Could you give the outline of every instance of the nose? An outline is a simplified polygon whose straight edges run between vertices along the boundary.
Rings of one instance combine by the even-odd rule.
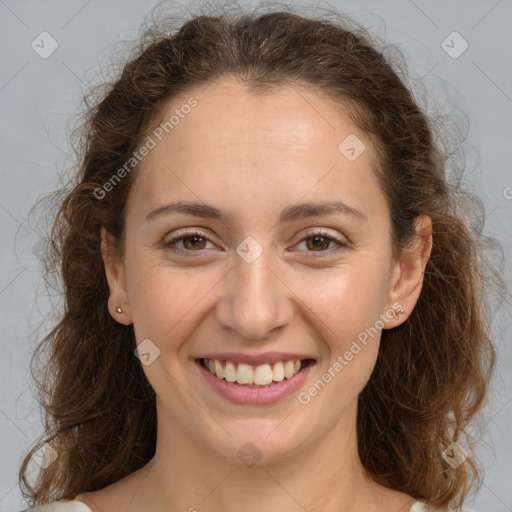
[[[237,256],[235,266],[224,278],[221,290],[221,296],[216,305],[215,312],[217,321],[224,330],[231,330],[237,339],[257,340],[271,337],[276,331],[281,330],[292,321],[295,308],[294,304],[295,296],[289,283],[286,283],[272,255],[269,249],[254,261],[249,263],[242,258]]]

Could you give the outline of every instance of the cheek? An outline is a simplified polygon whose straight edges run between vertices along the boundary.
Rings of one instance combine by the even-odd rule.
[[[342,350],[344,346],[366,329],[374,326],[380,315],[384,310],[388,292],[387,288],[388,284],[386,272],[378,270],[377,265],[365,264],[362,258],[360,263],[343,267],[321,277],[320,275],[305,280],[303,285],[307,293],[302,294],[304,302],[317,318],[314,325],[322,325],[325,338],[332,350]]]
[[[314,403],[311,415],[324,418],[329,425],[328,417],[334,421],[340,415],[340,411],[352,403],[368,382],[372,373],[378,356],[382,326],[379,317],[384,311],[386,284],[385,279],[379,278],[378,272],[359,273],[354,267],[352,272],[341,272],[330,275],[328,279],[315,281],[305,299],[306,309],[315,313],[308,318],[314,327],[314,332],[321,340],[318,344],[321,359],[319,363],[317,380],[300,397],[301,403]],[[326,412],[325,403],[332,404]]]
[[[387,295],[387,275],[379,266],[364,258],[360,258],[357,264],[341,268],[322,279],[316,278],[309,285],[309,290],[304,299],[308,309],[315,313],[310,322],[314,322],[314,330],[322,340],[318,345],[321,351],[321,360],[319,368],[320,378],[323,382],[329,382],[327,393],[323,394],[324,399],[336,401],[339,407],[352,401],[365,386],[371,375],[378,356],[382,325],[380,315],[384,312]]]
[[[137,341],[150,337],[161,349],[166,349],[175,342],[179,343],[197,323],[197,318],[201,313],[204,303],[201,299],[214,287],[215,281],[212,275],[203,272],[200,278],[194,278],[192,271],[167,266],[146,261],[142,257],[132,262],[133,271],[129,280],[128,291]]]

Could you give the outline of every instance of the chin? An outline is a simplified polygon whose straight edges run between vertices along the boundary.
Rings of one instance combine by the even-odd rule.
[[[290,432],[291,423],[283,422],[283,418],[273,419],[252,418],[231,423],[223,424],[229,434],[222,429],[214,429],[218,433],[213,436],[211,431],[202,440],[216,455],[225,460],[247,466],[271,464],[295,455],[301,446],[305,445],[306,439],[299,439]],[[286,424],[287,428],[283,430],[278,427]],[[299,429],[304,437],[304,429]]]

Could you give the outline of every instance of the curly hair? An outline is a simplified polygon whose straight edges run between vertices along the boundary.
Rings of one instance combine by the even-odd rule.
[[[358,452],[364,468],[376,482],[433,505],[461,504],[473,485],[481,483],[481,471],[472,450],[476,440],[470,424],[485,403],[496,356],[490,333],[489,292],[500,279],[483,250],[496,242],[483,235],[483,223],[471,226],[469,218],[483,219],[482,201],[462,188],[460,177],[451,181],[447,171],[450,155],[435,141],[440,126],[420,108],[397,68],[363,28],[338,13],[328,12],[322,16],[304,16],[283,5],[279,11],[236,13],[234,8],[196,15],[177,25],[179,16],[159,17],[131,50],[117,77],[93,88],[84,97],[85,110],[75,134],[77,163],[69,183],[53,196],[58,202],[52,227],[45,275],[57,276],[63,282],[64,308],[57,324],[38,346],[32,362],[47,354],[40,377],[33,374],[44,411],[44,435],[25,456],[19,474],[23,495],[36,505],[104,488],[142,467],[154,456],[156,444],[156,396],[133,352],[136,347],[133,325],[123,326],[112,318],[107,307],[109,290],[100,248],[102,226],[113,236],[116,252],[123,255],[126,200],[137,171],[137,165],[102,198],[97,193],[132,156],[161,115],[163,107],[178,94],[225,77],[235,77],[256,95],[286,84],[298,84],[328,95],[373,140],[379,156],[378,179],[390,209],[394,255],[399,255],[415,235],[413,220],[421,214],[432,218],[433,248],[424,273],[423,288],[414,310],[406,322],[382,333],[381,347],[373,373],[358,399]],[[39,473],[36,483],[29,483],[27,473],[31,455],[47,444],[59,453],[58,461]],[[441,456],[443,449],[462,438],[469,455],[465,463],[453,469]]]

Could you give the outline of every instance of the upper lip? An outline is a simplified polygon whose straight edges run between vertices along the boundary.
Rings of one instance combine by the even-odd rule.
[[[253,354],[255,355],[230,352],[224,352],[222,353],[217,353],[205,354],[199,357],[201,358],[208,359],[216,359],[220,361],[225,360],[238,363],[243,363],[256,366],[268,363],[274,363],[282,361],[295,360],[314,359],[312,356],[298,353],[276,352],[269,352],[261,354]]]

